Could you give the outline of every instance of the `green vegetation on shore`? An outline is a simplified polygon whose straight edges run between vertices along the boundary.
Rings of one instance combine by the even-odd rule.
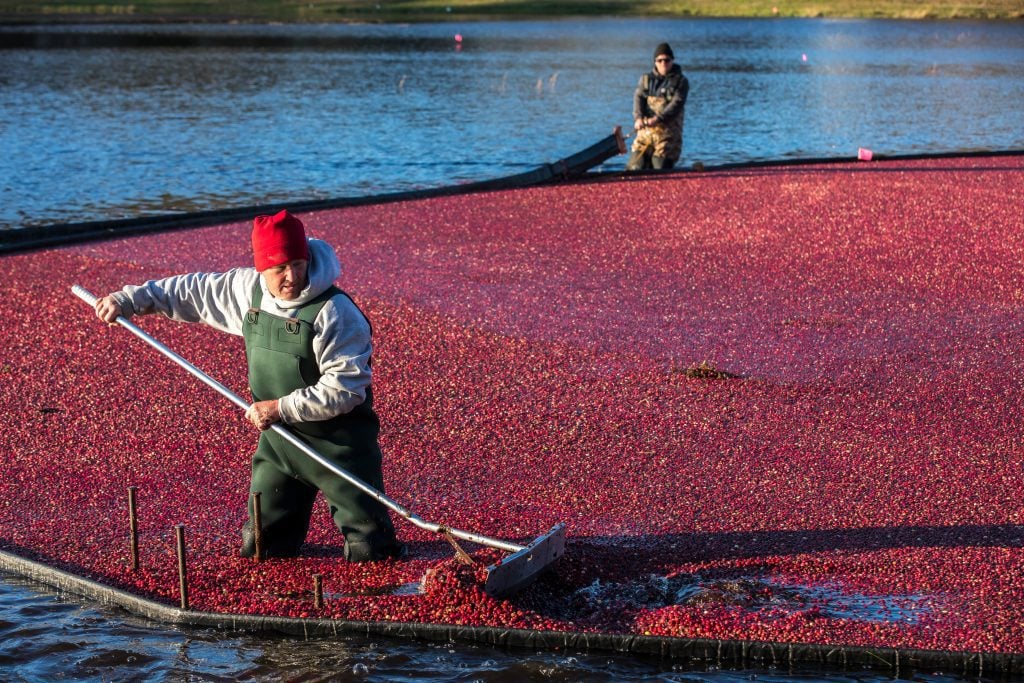
[[[923,19],[987,19],[1000,20],[1024,18],[1024,3],[1020,0],[611,0],[249,0],[138,0],[120,3],[99,3],[82,0],[0,0],[0,22],[139,21],[344,22],[382,22],[548,18],[574,16],[727,17],[833,17]]]

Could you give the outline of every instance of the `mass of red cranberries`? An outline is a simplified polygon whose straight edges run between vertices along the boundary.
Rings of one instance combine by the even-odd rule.
[[[507,600],[483,593],[484,566],[505,553],[465,543],[475,565],[459,561],[448,542],[396,519],[408,558],[350,565],[324,503],[319,500],[302,557],[258,562],[238,556],[255,432],[236,408],[120,327],[103,325],[69,290],[76,282],[97,294],[179,272],[224,270],[251,263],[248,222],[3,255],[8,288],[0,303],[0,401],[5,415],[0,437],[0,548],[169,605],[179,601],[174,526],[185,525],[191,607],[204,611],[791,642],[1004,652],[1024,652],[1024,422],[1024,156],[730,170],[592,182],[301,213],[309,234],[332,243],[344,267],[339,283],[373,320],[375,347],[373,372],[387,492],[426,519],[524,544],[560,521],[567,525],[567,552],[547,574]],[[243,342],[209,328],[148,316],[135,321],[149,333],[247,398]],[[140,567],[130,568],[127,487],[137,490]],[[314,606],[312,576],[323,576],[323,607]]]

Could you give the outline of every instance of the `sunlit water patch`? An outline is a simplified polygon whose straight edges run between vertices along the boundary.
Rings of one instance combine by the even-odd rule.
[[[14,26],[0,28],[0,229],[396,192],[451,185],[511,175],[567,157],[609,134],[616,124],[631,132],[633,91],[655,45],[668,38],[690,83],[682,165],[855,156],[861,146],[879,155],[1018,149],[1024,147],[1019,105],[1024,99],[1024,34],[1016,22],[946,22],[618,18],[405,25],[261,25]],[[609,159],[600,170],[623,170],[625,155]]]

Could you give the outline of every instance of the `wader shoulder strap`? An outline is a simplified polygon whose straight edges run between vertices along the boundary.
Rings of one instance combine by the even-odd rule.
[[[260,280],[262,276],[258,275],[256,280],[253,285],[250,308],[259,312],[262,300],[262,290]]]
[[[333,289],[335,294],[339,293],[345,296],[353,305],[360,314],[366,321],[370,329],[370,333],[372,337],[373,332],[372,323],[368,317],[361,309],[356,303],[352,297],[342,290],[336,287],[330,288]]]
[[[255,325],[258,321],[262,299],[261,277],[259,274],[253,286],[250,306],[246,316],[246,323],[249,325]]]
[[[358,312],[366,321],[372,333],[372,324],[369,319],[354,301],[350,295],[333,284],[326,290],[303,306],[297,318],[312,325],[324,304],[338,294],[345,296],[353,305]]]
[[[340,289],[332,285],[323,292],[309,301],[300,308],[296,318],[308,324],[312,325],[323,306],[328,301],[335,295],[342,292]]]

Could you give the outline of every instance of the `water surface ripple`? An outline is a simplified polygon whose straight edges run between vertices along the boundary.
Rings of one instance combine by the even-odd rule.
[[[630,129],[632,92],[655,44],[668,39],[691,83],[683,163],[715,164],[814,157],[852,157],[864,146],[878,155],[1024,149],[1024,32],[1019,23],[728,19],[578,19],[553,21],[363,25],[184,25],[0,27],[0,221],[0,229],[73,221],[109,219],[277,202],[360,196],[441,186],[506,176],[566,157],[608,134],[616,124]],[[624,168],[624,156],[605,163],[604,171]]]
[[[211,629],[161,627],[111,607],[91,605],[8,574],[0,573],[0,681],[46,683],[54,681],[259,681],[264,682],[325,681],[384,681],[396,683],[431,681],[514,683],[531,681],[632,683],[643,681],[735,683],[753,681],[768,683],[818,682],[878,683],[897,680],[942,683],[984,680],[945,674],[905,672],[898,678],[869,670],[827,671],[810,667],[761,669],[729,669],[709,665],[698,668],[658,660],[607,653],[576,653],[506,650],[484,646],[348,636],[342,638],[303,640],[287,636],[255,635]]]

